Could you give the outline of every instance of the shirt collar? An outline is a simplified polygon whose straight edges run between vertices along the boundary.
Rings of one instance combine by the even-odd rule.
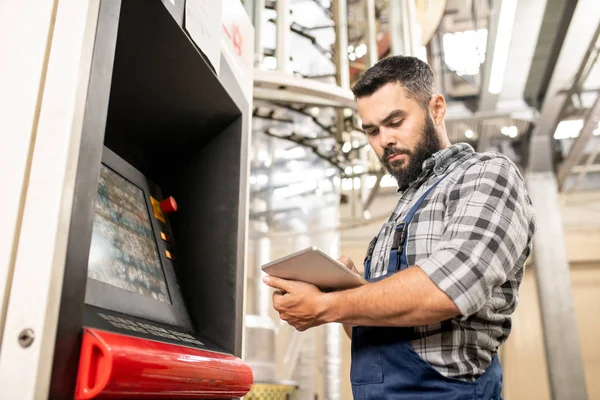
[[[435,153],[429,158],[423,162],[422,171],[419,177],[413,182],[409,186],[417,185],[427,179],[432,173],[438,176],[441,176],[455,168],[455,162],[460,158],[466,154],[473,153],[474,151],[473,147],[467,143],[458,143]],[[400,187],[397,191],[399,193],[403,191]]]

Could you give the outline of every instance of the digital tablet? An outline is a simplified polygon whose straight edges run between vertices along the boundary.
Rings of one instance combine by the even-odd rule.
[[[315,247],[310,247],[274,261],[262,266],[262,270],[268,275],[289,280],[301,281],[313,284],[322,290],[327,291],[343,289],[347,289],[360,286],[367,282],[359,275],[350,270],[342,263],[328,255],[320,249]]]

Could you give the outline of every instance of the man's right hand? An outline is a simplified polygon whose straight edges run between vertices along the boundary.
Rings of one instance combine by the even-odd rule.
[[[359,274],[359,273],[354,263],[350,257],[343,255],[337,260],[339,261],[343,264],[350,270],[355,273]],[[352,331],[353,325],[343,324],[344,329],[347,335],[351,340],[352,338]]]

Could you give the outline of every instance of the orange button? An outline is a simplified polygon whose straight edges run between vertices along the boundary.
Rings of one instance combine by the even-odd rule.
[[[173,243],[173,241],[171,237],[165,233],[161,231],[160,235],[162,240],[169,243]]]
[[[165,251],[166,257],[172,260],[174,260],[175,257],[174,256],[170,251],[166,250]]]

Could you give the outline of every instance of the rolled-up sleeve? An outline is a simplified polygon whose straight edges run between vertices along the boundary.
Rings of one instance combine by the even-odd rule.
[[[505,157],[499,157],[482,160],[469,167],[448,191],[444,231],[440,240],[429,257],[415,262],[435,284],[451,298],[464,317],[470,316],[483,307],[490,297],[493,288],[501,285],[522,266],[522,262],[529,255],[532,235],[535,228],[535,215],[521,175],[515,165]]]

